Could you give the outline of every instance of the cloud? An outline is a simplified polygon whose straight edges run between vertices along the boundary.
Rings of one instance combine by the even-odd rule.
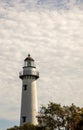
[[[0,107],[1,105],[0,114],[0,118],[10,120],[18,121],[20,117],[20,112],[21,90],[21,81],[19,78],[19,73],[21,70],[23,65],[23,61],[29,52],[36,61],[36,66],[40,73],[40,78],[38,82],[37,81],[38,87],[38,98],[39,106],[44,103],[45,104],[49,102],[49,101],[53,101],[58,103],[70,105],[72,102],[79,106],[82,106],[83,92],[82,88],[83,84],[83,63],[82,59],[83,55],[83,35],[82,37],[83,31],[83,16],[82,18],[83,13],[82,10],[75,8],[71,10],[64,10],[60,11],[54,10],[43,10],[37,11],[37,7],[35,11],[31,11],[25,8],[24,10],[25,5],[27,6],[26,2],[22,3],[23,1],[18,0],[18,1],[11,2],[12,6],[7,1],[1,2],[0,13],[0,69]],[[46,3],[44,1],[43,3],[50,6],[50,1],[49,4],[46,0]]]

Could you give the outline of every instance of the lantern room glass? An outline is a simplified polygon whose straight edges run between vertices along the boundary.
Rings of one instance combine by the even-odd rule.
[[[28,60],[26,61],[24,61],[24,66],[27,67],[35,67],[34,61]]]

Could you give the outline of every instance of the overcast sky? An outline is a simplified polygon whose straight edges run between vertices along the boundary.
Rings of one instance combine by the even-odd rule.
[[[27,56],[29,52],[35,60],[37,69],[40,73],[40,78],[37,82],[38,94],[38,100],[39,108],[41,104],[48,104],[50,101],[62,104],[63,105],[69,105],[73,103],[78,106],[83,107],[83,1],[81,0],[24,0],[0,0],[0,130],[6,130],[6,128],[16,125],[19,125],[20,116],[21,96],[22,81],[19,78],[19,73],[22,69],[23,65],[23,61]]]

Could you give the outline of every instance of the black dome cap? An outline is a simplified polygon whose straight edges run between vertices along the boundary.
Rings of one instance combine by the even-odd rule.
[[[24,61],[30,60],[33,61],[35,60],[29,55],[31,54],[28,54],[28,58],[27,56]]]

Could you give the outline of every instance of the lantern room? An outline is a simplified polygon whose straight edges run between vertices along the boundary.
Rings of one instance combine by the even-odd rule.
[[[24,61],[24,67],[31,67],[36,68],[34,62],[34,60],[31,56],[30,58],[30,54],[28,54],[28,56]]]

